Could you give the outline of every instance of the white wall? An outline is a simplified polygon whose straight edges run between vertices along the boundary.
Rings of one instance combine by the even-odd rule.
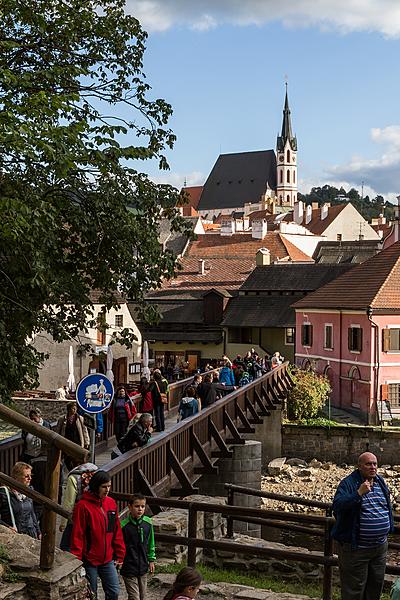
[[[364,236],[363,239],[368,240],[380,240],[379,236],[356,209],[354,206],[349,203],[339,214],[333,222],[327,228],[324,232],[325,239],[329,241],[336,241],[339,233],[342,237],[342,241],[358,240],[360,233],[360,222],[361,224],[361,234]]]

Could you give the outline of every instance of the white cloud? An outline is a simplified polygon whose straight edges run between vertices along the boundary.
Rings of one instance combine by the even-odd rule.
[[[327,170],[327,174],[335,181],[345,181],[359,189],[364,181],[364,188],[368,186],[373,193],[382,194],[392,199],[400,193],[400,126],[391,125],[385,128],[375,128],[371,129],[371,138],[376,142],[385,145],[384,152],[380,158],[376,159],[365,159],[361,157],[355,157],[346,165],[335,166]]]
[[[173,172],[169,172],[161,173],[156,176],[150,176],[150,178],[154,183],[165,184],[170,184],[180,190],[184,185],[186,181],[186,186],[192,186],[203,185],[206,179],[203,173],[198,171],[194,171],[188,174],[184,174]]]
[[[202,31],[226,23],[242,26],[251,25],[262,25],[269,22],[279,20],[289,27],[297,27],[316,26],[323,30],[335,29],[343,33],[354,31],[377,31],[388,37],[400,37],[400,0],[288,0],[281,2],[274,0],[198,0],[194,2],[186,0],[127,0],[127,10],[140,20],[145,29],[152,31],[163,31],[175,26],[185,26]]]

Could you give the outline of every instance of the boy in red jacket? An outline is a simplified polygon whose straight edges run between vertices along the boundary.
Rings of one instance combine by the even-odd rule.
[[[115,501],[108,496],[111,486],[110,476],[105,471],[99,470],[92,477],[89,484],[89,491],[84,492],[82,499],[76,504],[73,515],[73,526],[71,538],[71,552],[84,563],[87,578],[94,593],[97,594],[97,577],[100,577],[106,600],[117,600],[120,589],[116,566],[121,566],[125,556],[125,546]]]

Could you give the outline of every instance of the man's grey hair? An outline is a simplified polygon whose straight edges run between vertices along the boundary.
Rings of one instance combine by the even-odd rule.
[[[153,418],[152,415],[149,413],[142,413],[140,417],[140,421],[143,422],[149,421],[151,420],[152,422]]]

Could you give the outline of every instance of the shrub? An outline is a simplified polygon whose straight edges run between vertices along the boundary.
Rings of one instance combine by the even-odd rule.
[[[288,417],[291,419],[309,419],[317,416],[320,410],[324,405],[328,396],[331,391],[331,387],[328,378],[312,371],[308,371],[292,368],[289,373],[295,384],[289,393],[287,401],[288,405]]]

